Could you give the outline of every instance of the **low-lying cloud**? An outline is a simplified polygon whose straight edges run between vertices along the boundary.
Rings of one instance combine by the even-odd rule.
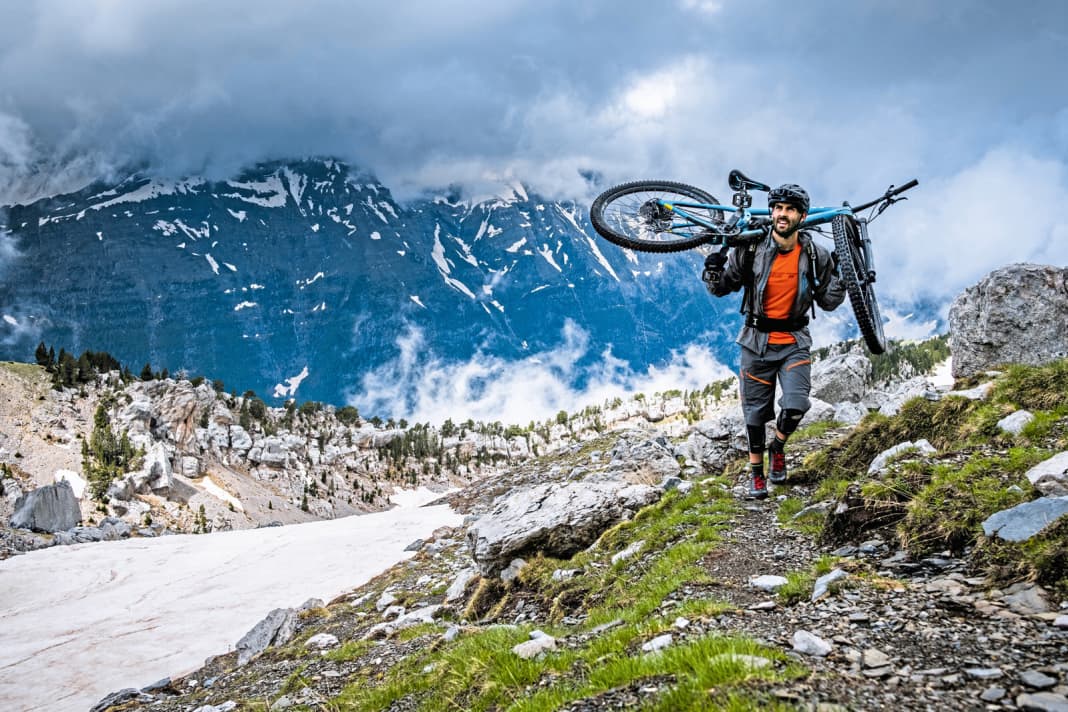
[[[562,410],[572,412],[618,397],[676,389],[695,389],[731,375],[731,370],[719,362],[707,346],[696,344],[672,353],[665,363],[636,370],[605,349],[590,367],[575,366],[594,351],[588,333],[571,321],[565,324],[558,347],[514,361],[481,352],[464,362],[450,362],[436,355],[418,328],[410,327],[398,340],[399,357],[363,376],[358,389],[347,399],[367,416],[405,418],[411,421],[439,424],[446,419],[521,424],[549,419]]]

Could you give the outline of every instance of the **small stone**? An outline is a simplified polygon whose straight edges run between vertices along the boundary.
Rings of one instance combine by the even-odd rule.
[[[524,659],[534,659],[547,652],[556,648],[556,640],[550,636],[544,636],[517,644],[512,649],[513,653]]]
[[[882,666],[884,667],[869,668],[864,670],[863,673],[866,677],[873,678],[882,678],[891,675],[893,671],[892,666]]]
[[[775,610],[779,605],[774,601],[763,601],[749,606],[749,610],[760,611]]]
[[[849,576],[844,570],[836,568],[824,575],[820,577],[816,580],[811,598],[812,603],[817,601],[828,593],[831,585],[836,582]]]
[[[707,662],[713,665],[720,662],[725,663],[739,664],[745,667],[756,669],[764,668],[771,665],[772,661],[764,657],[740,654],[728,653],[724,653],[710,657]]]
[[[773,592],[788,583],[788,579],[782,576],[772,575],[753,576],[749,580],[749,585],[756,588],[769,592]]]
[[[270,710],[274,711],[287,709],[293,706],[296,703],[287,695],[282,695],[270,706]]]
[[[831,552],[832,555],[838,557],[852,557],[858,552],[857,547],[849,545],[845,545]]]
[[[1036,670],[1028,670],[1021,673],[1019,676],[1020,681],[1029,688],[1040,690],[1045,690],[1051,688],[1058,683],[1056,679]]]
[[[579,573],[581,569],[555,569],[552,575],[552,581],[564,581],[569,580]]]
[[[639,552],[644,545],[643,539],[632,543],[624,549],[611,557],[611,562],[614,564],[632,557]]]
[[[984,680],[995,679],[1002,677],[1004,673],[1000,668],[992,667],[988,668],[968,668],[964,670],[965,674],[974,679]]]
[[[878,649],[873,647],[863,651],[863,663],[866,668],[878,668],[887,666],[891,664],[891,659],[887,654]]]
[[[996,702],[1004,698],[1007,693],[1006,689],[997,686],[993,686],[988,688],[980,695],[980,699],[987,702]]]
[[[508,583],[516,579],[523,568],[527,567],[527,562],[520,558],[514,558],[511,562],[500,574],[500,578],[502,582]]]
[[[833,648],[831,643],[808,631],[804,630],[798,630],[793,634],[792,641],[793,649],[797,652],[816,657],[823,657],[829,654]]]
[[[1064,629],[1068,629],[1068,615],[1060,615],[1053,621],[1053,625],[1058,628]]]
[[[679,616],[674,622],[674,626],[679,629],[684,629],[690,625],[690,622],[687,618]]]
[[[450,642],[456,638],[457,638],[460,632],[460,628],[455,625],[451,625],[446,631],[443,635],[443,639],[448,642]]]
[[[418,551],[424,546],[425,542],[423,539],[416,539],[406,547],[405,547],[404,551],[410,552],[414,551]]]
[[[663,649],[671,645],[673,641],[673,634],[667,633],[656,637],[642,645],[642,650],[645,652],[655,652]]]
[[[323,649],[333,647],[339,644],[339,639],[334,635],[326,633],[320,633],[309,638],[306,642],[305,647]]]
[[[861,543],[859,546],[860,553],[867,554],[874,554],[887,546],[884,541],[880,539],[873,539]]]
[[[863,612],[853,612],[848,617],[848,621],[851,623],[866,623],[870,621],[870,617],[867,613]]]
[[[375,604],[378,611],[382,611],[394,604],[397,600],[396,596],[389,592],[383,592]]]

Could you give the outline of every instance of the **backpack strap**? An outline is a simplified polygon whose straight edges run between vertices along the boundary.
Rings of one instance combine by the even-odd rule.
[[[755,279],[754,270],[755,253],[757,248],[757,241],[751,241],[744,249],[741,265],[741,277],[744,290],[742,299],[740,304],[739,311],[743,313],[754,313],[754,310],[750,308],[750,302],[751,296],[754,291],[753,287]]]
[[[812,281],[814,290],[818,290],[820,285],[817,273],[818,266],[816,249],[810,237],[804,244],[806,252],[808,256],[809,264],[809,275]],[[816,315],[816,310],[815,299],[813,299],[811,305],[812,318],[815,319]]]

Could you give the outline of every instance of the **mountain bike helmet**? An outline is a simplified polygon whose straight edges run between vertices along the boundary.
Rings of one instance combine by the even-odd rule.
[[[806,190],[797,184],[788,183],[790,184],[784,184],[770,191],[768,197],[768,205],[770,209],[776,203],[785,203],[793,205],[804,213],[808,212],[810,205],[810,199]]]

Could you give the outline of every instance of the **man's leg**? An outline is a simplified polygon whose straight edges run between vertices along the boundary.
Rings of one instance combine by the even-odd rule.
[[[784,446],[787,440],[796,430],[804,415],[810,408],[809,394],[811,387],[811,365],[809,351],[795,346],[784,354],[779,374],[779,380],[782,390],[782,396],[779,403],[780,411],[776,422],[775,435],[769,447],[769,478],[772,483],[780,484],[786,482],[787,474]]]
[[[765,424],[774,418],[774,403],[776,365],[765,361],[751,351],[743,347],[741,351],[741,367],[739,384],[742,407],[745,418],[749,448],[750,478],[748,495],[754,498],[763,498],[768,495],[764,473],[763,458],[765,447]]]

